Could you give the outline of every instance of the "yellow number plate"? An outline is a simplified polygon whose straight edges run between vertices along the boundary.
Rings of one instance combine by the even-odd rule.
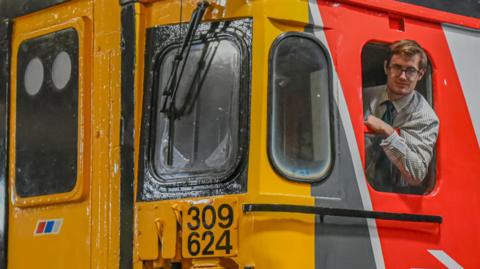
[[[193,204],[183,210],[182,237],[182,251],[183,257],[208,257],[233,256],[237,254],[238,231],[237,200],[218,199],[204,203]]]

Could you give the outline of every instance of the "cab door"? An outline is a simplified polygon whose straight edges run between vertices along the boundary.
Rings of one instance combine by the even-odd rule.
[[[133,259],[135,268],[155,268],[159,267],[178,268],[184,262],[183,268],[204,268],[212,257],[218,257],[231,263],[238,250],[238,228],[239,195],[246,192],[247,180],[250,78],[252,19],[245,16],[225,16],[212,5],[206,10],[207,5],[176,2],[153,1],[147,4],[141,3],[129,4],[122,6],[122,27],[125,44],[123,57],[124,79],[122,117],[124,121],[124,153],[130,153],[129,144],[139,145],[135,165],[124,162],[122,171],[127,180],[131,178],[128,169],[134,168],[137,179],[134,200],[135,231],[128,230],[128,222],[122,222],[123,231],[130,232],[134,239]],[[178,212],[184,215],[180,237],[177,231]],[[195,214],[202,212],[204,222],[195,224],[198,219]],[[122,192],[126,194],[133,189],[125,184]],[[177,15],[181,9],[183,13],[182,24]],[[131,241],[126,241],[125,250],[132,247]],[[201,22],[194,22],[196,17],[201,18]],[[135,110],[129,110],[135,101]]]
[[[8,134],[9,143],[8,158],[9,207],[8,222],[8,268],[91,268],[91,200],[89,192],[90,180],[90,113],[87,99],[90,94],[90,88],[92,16],[91,2],[81,1],[62,3],[66,1],[52,1],[59,5],[46,9],[41,9],[25,16],[19,15],[13,21],[13,30],[11,38],[11,59],[9,97],[10,104]]]

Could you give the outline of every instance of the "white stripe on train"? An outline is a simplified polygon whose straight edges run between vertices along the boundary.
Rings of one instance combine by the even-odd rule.
[[[428,252],[434,256],[436,258],[449,269],[463,269],[463,267],[459,264],[445,252],[441,250],[428,250]]]
[[[340,113],[340,117],[345,130],[349,148],[352,155],[352,159],[356,178],[359,189],[364,210],[372,210],[372,205],[368,190],[367,184],[356,139],[354,134],[348,109],[341,85],[334,65],[332,65],[333,69],[334,93],[335,99]],[[375,220],[371,219],[367,219],[371,243],[377,269],[385,268],[385,265]],[[328,43],[325,34],[322,29],[323,23],[316,0],[309,0],[309,4],[313,21],[315,26],[313,30],[316,37],[320,39],[327,49],[329,54],[332,55],[328,46]]]
[[[480,46],[480,31],[471,29],[444,24],[442,25],[455,66],[469,112],[475,132],[478,144],[480,141],[480,87],[480,73],[479,68],[480,58],[480,54],[479,50]]]

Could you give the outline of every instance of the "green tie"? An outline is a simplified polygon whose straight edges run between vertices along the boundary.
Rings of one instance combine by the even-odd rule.
[[[382,120],[388,124],[392,126],[393,124],[395,109],[394,105],[393,104],[390,100],[388,100],[383,103],[386,107],[386,110],[383,116],[382,115]]]
[[[377,189],[383,191],[393,191],[395,185],[394,172],[395,174],[394,168],[392,163],[385,153],[383,149],[379,146],[377,147],[380,152],[377,160],[375,164],[375,169],[374,184]],[[395,109],[393,103],[388,100],[383,103],[386,107],[385,113],[383,114],[382,119],[383,121],[392,126],[395,115]],[[377,143],[380,143],[381,139],[377,139]]]

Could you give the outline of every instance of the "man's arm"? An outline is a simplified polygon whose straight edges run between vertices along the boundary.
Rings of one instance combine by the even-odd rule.
[[[391,126],[379,119],[370,115],[365,123],[373,132],[386,138],[380,144],[388,157],[399,170],[409,185],[417,185],[421,183],[426,176],[430,161],[433,155],[433,151],[436,141],[438,133],[438,119],[430,117],[420,117],[416,120],[414,119],[400,129],[400,134],[397,134]]]

